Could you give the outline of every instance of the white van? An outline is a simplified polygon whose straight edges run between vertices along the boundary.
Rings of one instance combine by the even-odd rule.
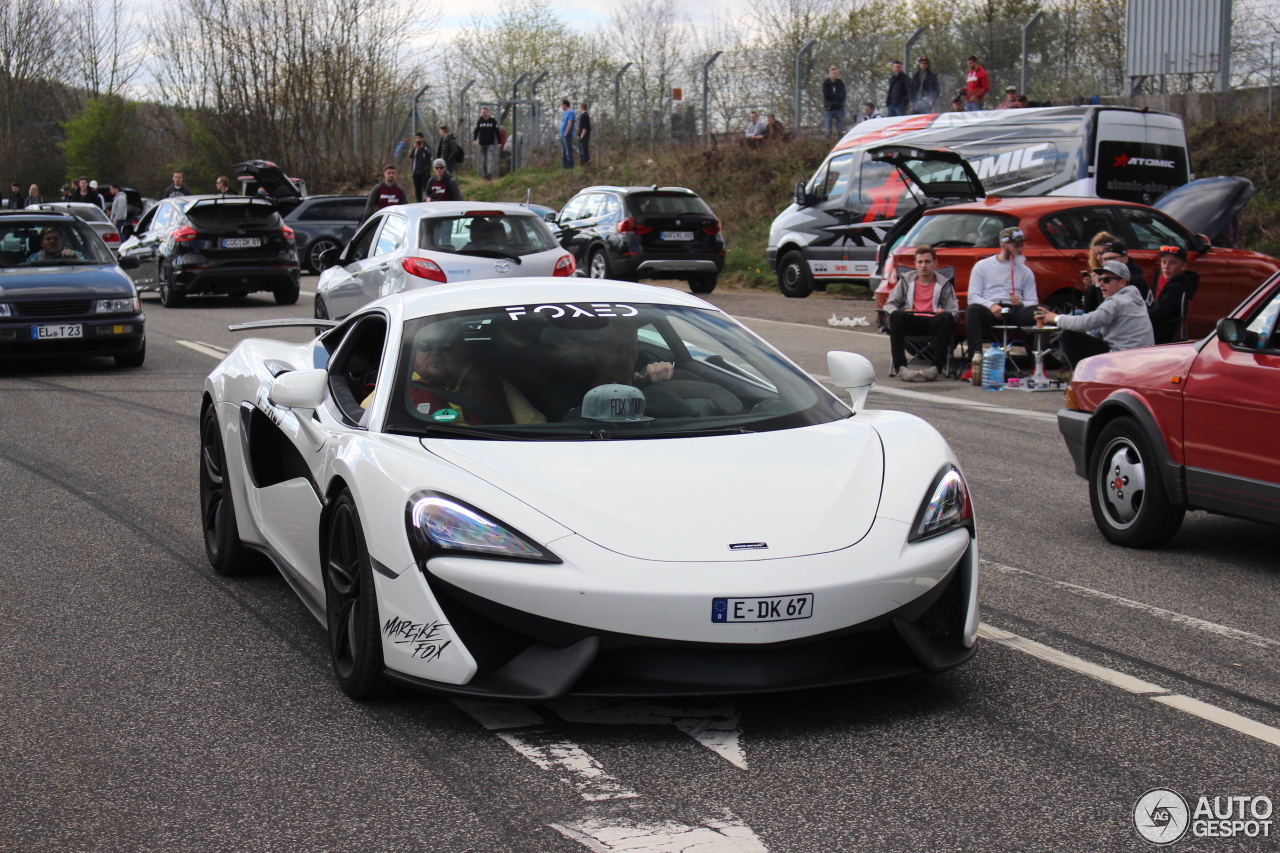
[[[796,185],[795,201],[773,221],[766,256],[785,296],[802,297],[832,281],[867,283],[875,276],[879,246],[900,217],[925,204],[948,203],[949,199],[930,192],[926,200],[891,163],[871,157],[869,150],[888,144],[956,151],[970,164],[981,185],[975,192],[1003,196],[1059,195],[1108,198],[1150,204],[1166,192],[1191,181],[1185,126],[1177,115],[1109,106],[1079,106],[947,113],[873,119],[857,125],[842,138],[808,181]],[[925,178],[948,186],[963,182],[958,167]],[[974,200],[957,196],[954,201]]]

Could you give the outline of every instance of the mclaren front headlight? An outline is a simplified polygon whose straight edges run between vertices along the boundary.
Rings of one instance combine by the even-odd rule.
[[[962,527],[973,530],[973,514],[971,500],[963,477],[958,469],[952,465],[946,465],[939,471],[920,508],[912,525],[908,541],[913,542],[929,538]]]
[[[513,528],[489,517],[476,508],[462,501],[437,492],[421,491],[411,497],[406,508],[406,525],[411,547],[420,566],[425,567],[427,559],[446,554],[541,562],[561,562],[555,555]]]

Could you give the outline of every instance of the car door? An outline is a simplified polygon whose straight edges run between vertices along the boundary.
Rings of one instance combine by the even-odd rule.
[[[329,317],[339,319],[347,316],[369,301],[363,294],[360,275],[370,260],[375,238],[384,221],[384,216],[374,216],[360,228],[342,253],[336,266],[324,272],[321,282],[321,289]]]
[[[560,236],[561,245],[574,255],[580,265],[584,262],[581,256],[582,242],[578,221],[590,194],[580,194],[569,201],[562,210],[558,218],[561,231]]]
[[[136,268],[128,271],[136,286],[142,289],[154,287],[158,282],[157,259],[157,251],[159,243],[167,231],[166,225],[171,215],[171,205],[161,203],[155,206],[140,220],[134,234],[121,246],[120,255],[137,258],[140,265]]]
[[[1184,383],[1184,448],[1188,497],[1194,506],[1280,523],[1280,455],[1276,451],[1276,437],[1280,432],[1280,304],[1280,286],[1274,286],[1271,295],[1246,319],[1247,337],[1240,344],[1229,344],[1214,335],[1202,349]]]
[[[384,215],[384,223],[377,236],[369,258],[359,275],[361,292],[366,297],[365,303],[402,289],[404,285],[404,269],[400,266],[408,225],[408,219],[402,214],[393,213]]]
[[[805,230],[817,235],[804,251],[813,277],[818,282],[853,277],[854,272],[850,262],[849,251],[851,247],[860,246],[861,242],[849,228],[855,217],[852,208],[857,206],[854,173],[860,154],[852,152],[834,156],[814,177],[806,189],[806,194],[810,203],[804,210],[812,221]]]

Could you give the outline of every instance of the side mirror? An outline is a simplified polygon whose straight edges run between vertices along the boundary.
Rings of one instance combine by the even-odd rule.
[[[1238,345],[1243,344],[1246,334],[1246,326],[1242,320],[1234,318],[1223,318],[1217,322],[1217,335],[1220,340],[1230,345]]]
[[[1201,253],[1208,253],[1212,252],[1212,245],[1210,240],[1205,234],[1195,234],[1192,243],[1192,250]]]
[[[828,370],[833,384],[849,392],[855,413],[864,407],[868,392],[875,383],[875,370],[870,361],[861,355],[840,351],[832,351],[827,354]]]
[[[136,269],[140,267],[140,260],[137,256],[126,255],[118,258],[117,263],[120,268],[124,270]]]
[[[293,410],[298,410],[307,417],[323,402],[327,391],[327,371],[323,369],[291,371],[280,374],[271,385],[268,394],[271,404]]]
[[[808,198],[805,189],[805,182],[796,182],[794,194],[794,201],[797,206],[802,208],[809,206]]]
[[[319,257],[319,264],[322,270],[330,268],[338,263],[342,250],[338,248],[331,248],[321,253]]]

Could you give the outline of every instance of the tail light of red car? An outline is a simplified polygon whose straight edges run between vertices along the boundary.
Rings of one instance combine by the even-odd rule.
[[[553,272],[553,276],[558,277],[563,277],[572,276],[576,270],[576,262],[574,258],[571,254],[566,254],[559,259],[556,264]]]
[[[172,232],[172,239],[177,242],[191,242],[195,240],[199,233],[193,228],[189,226],[184,226]]]
[[[703,233],[710,235],[716,235],[722,233],[722,225],[720,220],[716,219],[713,224],[705,226],[701,229]]]
[[[619,233],[630,234],[645,234],[654,230],[649,226],[637,223],[633,217],[629,217],[618,222],[616,228]]]
[[[402,266],[405,271],[414,276],[447,284],[447,278],[443,270],[435,263],[428,259],[415,257],[407,257],[402,260]]]

